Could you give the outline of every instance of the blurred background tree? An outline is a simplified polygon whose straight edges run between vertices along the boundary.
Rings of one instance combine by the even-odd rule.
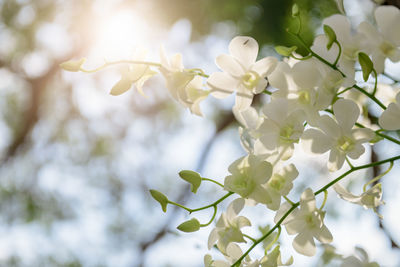
[[[133,90],[122,97],[110,97],[107,92],[118,79],[118,68],[91,75],[61,72],[58,64],[68,59],[88,56],[88,66],[98,66],[104,59],[130,57],[135,45],[149,47],[149,57],[157,58],[157,48],[162,41],[170,51],[183,51],[185,64],[215,70],[213,58],[224,51],[231,38],[238,34],[253,36],[260,44],[263,56],[274,54],[273,45],[296,45],[302,49],[286,32],[286,28],[294,27],[291,15],[292,0],[274,1],[214,0],[152,0],[142,1],[70,0],[0,0],[0,232],[0,266],[201,266],[202,256],[206,252],[205,242],[208,232],[202,230],[198,235],[188,237],[177,233],[175,228],[185,216],[182,212],[172,209],[165,215],[148,195],[148,188],[156,188],[177,200],[197,207],[219,192],[212,186],[203,186],[194,200],[185,184],[176,178],[180,169],[194,169],[222,181],[228,165],[243,153],[239,145],[235,122],[230,110],[231,99],[221,103],[211,100],[204,106],[206,119],[194,117],[173,102],[166,92],[162,79],[151,79],[146,87],[147,99]],[[310,44],[321,25],[322,19],[338,12],[335,0],[297,0],[302,11],[303,37]],[[381,226],[394,247],[398,249],[394,236]],[[372,1],[357,1],[369,11],[373,6]],[[397,4],[390,0],[386,4]]]

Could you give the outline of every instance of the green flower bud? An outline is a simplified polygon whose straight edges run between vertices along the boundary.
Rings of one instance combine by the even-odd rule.
[[[183,171],[179,172],[179,176],[184,180],[191,184],[191,191],[194,193],[196,193],[201,184],[202,179],[199,173],[189,170],[181,170]]]
[[[151,195],[155,200],[159,202],[161,206],[163,211],[166,212],[168,202],[169,202],[167,197],[163,194],[160,192],[156,190],[149,190]]]
[[[200,225],[199,221],[195,218],[193,218],[180,224],[177,228],[179,230],[185,232],[194,232],[199,230],[200,229]]]
[[[337,38],[335,33],[333,29],[329,26],[328,25],[324,25],[323,28],[324,31],[326,36],[328,37],[327,49],[330,50],[330,49]]]
[[[360,52],[358,55],[358,59],[362,69],[364,82],[365,81],[367,81],[369,76],[371,73],[373,69],[373,63],[367,54]]]

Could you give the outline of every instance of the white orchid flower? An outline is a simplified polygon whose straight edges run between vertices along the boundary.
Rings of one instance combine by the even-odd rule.
[[[354,160],[358,158],[366,151],[362,144],[371,140],[376,134],[370,129],[366,128],[358,129],[360,128],[352,129],[361,113],[357,105],[352,100],[339,99],[333,106],[333,110],[336,120],[326,115],[322,116],[318,122],[318,127],[321,129],[307,129],[301,138],[301,141],[304,149],[308,152],[317,154],[321,154],[330,151],[330,154],[328,164],[328,170],[333,171],[339,170],[342,167],[347,155]]]
[[[288,266],[292,264],[293,264],[293,259],[292,255],[284,264],[281,259],[280,246],[278,245],[268,254],[263,257],[260,261],[260,266],[263,267],[269,267]]]
[[[351,256],[345,258],[340,266],[341,267],[379,267],[379,264],[375,262],[370,262],[369,259],[367,252],[363,249],[359,247],[356,247],[356,252],[359,257]]]
[[[172,97],[183,105],[189,108],[192,113],[202,117],[202,115],[199,104],[203,100],[208,96],[209,92],[202,89],[203,87],[202,79],[194,73],[185,70],[184,67],[181,54],[175,54],[169,60],[166,55],[163,46],[160,50],[161,65],[160,70],[166,80],[166,86],[170,93]]]
[[[379,31],[374,26],[367,22],[363,22],[359,25],[358,30],[361,33],[365,35],[365,44],[374,64],[374,67],[377,73],[382,73],[384,69],[384,62],[387,57],[393,62],[397,62],[400,61],[400,32],[396,27],[396,25],[400,25],[400,11],[398,8],[391,6],[379,6],[375,11],[375,18]]]
[[[266,104],[263,109],[265,117],[256,132],[257,132],[258,139],[256,140],[257,146],[262,147],[268,153],[272,153],[277,150],[281,160],[287,160],[292,156],[294,149],[294,143],[297,143],[304,130],[305,115],[303,111],[298,109],[293,110],[292,103],[283,98],[273,98],[271,102]]]
[[[216,58],[216,63],[223,72],[212,73],[207,82],[211,89],[211,95],[217,98],[224,98],[230,95],[236,90],[236,100],[235,107],[239,110],[245,110],[251,105],[254,93],[255,94],[261,93],[266,87],[268,83],[265,78],[273,71],[277,62],[277,59],[273,57],[267,57],[260,60],[256,61],[259,47],[257,41],[250,37],[244,36],[237,36],[229,44],[229,54],[222,54]]]
[[[234,192],[247,199],[251,199],[256,201],[260,203],[266,204],[271,201],[269,196],[264,185],[270,178],[272,173],[272,165],[267,161],[265,161],[254,155],[248,155],[240,158],[231,164],[228,169],[231,174],[225,178],[224,185],[226,190]]]
[[[278,210],[280,206],[281,201],[281,197],[288,195],[290,191],[293,187],[293,181],[298,175],[298,171],[295,166],[295,165],[291,164],[283,167],[278,170],[279,171],[274,172],[271,178],[267,183],[266,187],[268,194],[272,201],[266,204],[269,209],[274,210]]]
[[[243,208],[245,204],[245,199],[239,198],[230,203],[227,209],[226,213],[222,213],[219,219],[216,224],[216,226],[210,233],[208,240],[208,246],[209,250],[217,241],[217,246],[220,251],[225,254],[228,244],[232,242],[246,242],[240,229],[246,226],[251,226],[250,221],[246,217],[242,216],[237,216]]]
[[[354,195],[347,190],[339,184],[335,184],[333,187],[336,192],[340,198],[349,202],[363,206],[366,209],[373,209],[375,213],[377,213],[380,218],[384,218],[379,214],[377,212],[377,207],[385,203],[382,200],[382,187],[380,183],[378,183],[366,191],[364,192],[359,196]]]
[[[286,228],[289,235],[297,234],[292,244],[295,250],[300,253],[307,256],[314,256],[316,253],[316,248],[314,238],[315,238],[322,243],[330,243],[333,239],[332,235],[328,229],[323,223],[325,212],[322,211],[316,208],[316,202],[314,193],[309,187],[301,194],[300,205],[300,209],[296,208],[282,223]],[[290,203],[285,202],[278,211],[275,217],[275,222],[276,224],[291,207]]]

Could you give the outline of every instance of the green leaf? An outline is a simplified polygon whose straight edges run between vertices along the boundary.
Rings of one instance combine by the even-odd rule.
[[[299,8],[297,4],[294,4],[292,7],[292,17],[295,17],[299,15]]]
[[[193,218],[180,224],[177,228],[179,230],[185,232],[194,232],[199,230],[200,229],[200,225],[199,221],[195,218]]]
[[[371,73],[373,69],[373,63],[367,54],[360,52],[358,55],[358,59],[362,69],[364,82],[365,81],[367,81],[369,76]]]
[[[149,189],[150,193],[155,200],[159,202],[161,206],[163,211],[166,212],[168,202],[168,198],[163,194],[160,192],[156,190],[150,190]]]
[[[324,25],[323,28],[324,31],[326,36],[328,37],[327,49],[330,50],[330,49],[337,38],[335,33],[333,29],[329,26],[328,25]]]
[[[280,46],[275,46],[275,49],[277,53],[283,56],[289,57],[293,52],[297,50],[297,47],[295,46],[290,47]]]
[[[179,176],[184,180],[191,184],[191,191],[194,193],[196,193],[201,184],[202,178],[199,173],[189,170],[181,170],[183,171],[179,172]]]

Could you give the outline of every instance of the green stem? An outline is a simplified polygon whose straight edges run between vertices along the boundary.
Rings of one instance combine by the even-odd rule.
[[[400,156],[396,156],[396,157],[389,158],[384,160],[371,163],[355,167],[349,170],[340,176],[323,187],[317,191],[316,191],[315,195],[317,195],[328,189],[328,188],[336,183],[342,179],[349,174],[355,171],[359,170],[376,166],[393,161],[399,160],[400,158]]]
[[[369,93],[365,90],[357,85],[353,85],[353,89],[354,88],[358,90],[362,93],[367,96],[377,104],[383,109],[386,110],[386,106],[377,99],[374,95]]]
[[[171,204],[181,208],[184,209],[190,213],[192,213],[192,209],[188,208],[185,206],[180,204],[173,201],[168,200],[168,204]]]
[[[351,169],[352,168],[354,167],[349,160],[347,156],[346,155],[345,159]]]
[[[344,93],[349,90],[353,88],[352,86],[350,87],[348,87],[337,93],[336,96],[340,96],[339,95]]]
[[[272,95],[272,92],[271,92],[266,89],[262,92],[265,94]]]
[[[323,203],[322,203],[320,208],[318,209],[321,210],[322,210],[326,203],[328,195],[328,191],[326,190],[324,190],[324,196]]]
[[[223,188],[224,188],[224,185],[223,185],[217,181],[213,180],[213,179],[201,177],[203,178],[201,178],[203,182],[203,180],[208,181],[209,181],[218,185]]]
[[[208,223],[204,224],[200,224],[200,227],[205,227],[211,224],[212,222],[215,218],[217,211],[217,205],[214,206],[214,211],[212,216]]]
[[[376,130],[375,133],[376,134],[379,136],[383,137],[383,138],[388,140],[392,142],[398,144],[396,145],[400,145],[400,141],[392,137],[382,133],[380,132],[384,130],[382,129],[378,129],[380,130]],[[356,123],[355,125],[360,128],[366,128],[365,126],[359,123]]]
[[[335,42],[338,46],[338,50],[339,49],[337,57],[334,63],[332,64],[335,66],[337,66],[339,60],[342,52],[342,48],[340,44],[336,39]]]
[[[324,186],[314,193],[315,197],[316,196],[325,191],[330,187],[348,175],[355,171],[372,167],[379,165],[381,165],[388,162],[392,162],[400,159],[400,155],[395,157],[389,158],[384,160],[371,163],[355,167],[347,171],[329,183]],[[240,264],[245,257],[249,254],[251,250],[271,234],[274,230],[278,228],[290,213],[300,205],[300,202],[296,202],[282,217],[275,225],[275,226],[270,229],[267,233],[258,239],[251,245],[238,260],[231,265],[233,267],[240,266]]]
[[[391,161],[390,164],[389,168],[383,173],[374,178],[368,182],[363,186],[363,192],[365,192],[368,185],[369,185],[373,183],[374,183],[380,179],[389,172],[390,172],[393,166],[393,161]]]
[[[210,208],[211,207],[218,205],[218,204],[233,194],[235,193],[233,192],[229,192],[222,197],[213,203],[209,205],[202,207],[190,210],[192,211],[190,212],[194,212]]]
[[[256,242],[256,239],[251,237],[252,236],[246,235],[248,234],[243,234],[243,236],[247,238],[253,242],[253,243]]]
[[[268,245],[265,249],[266,252],[277,242],[280,236],[281,232],[281,227],[279,224],[278,228],[278,232],[275,237],[273,241],[269,244]]]
[[[293,206],[295,203],[288,198],[287,196],[283,196],[284,199]]]
[[[340,72],[343,77],[347,77],[346,76],[336,65],[329,62],[317,54],[311,49],[308,46],[305,42],[301,37],[300,35],[289,32],[291,34],[295,36],[305,48],[310,54],[319,60],[333,69],[339,72]]]
[[[287,211],[282,217],[275,225],[274,227],[273,227],[265,234],[260,238],[255,241],[250,247],[236,262],[231,265],[233,267],[240,266],[241,261],[249,254],[251,250],[266,238],[278,228],[279,228],[281,224],[286,218],[299,204],[299,202],[298,202]]]
[[[374,72],[375,79],[374,83],[374,87],[372,95],[375,96],[377,89],[378,76],[376,70],[374,69],[372,69],[373,74]]]
[[[217,205],[228,197],[235,193],[233,192],[229,192],[222,197],[216,201],[211,204],[204,206],[199,208],[193,209],[188,208],[178,203],[168,200],[168,203],[179,207],[183,209],[184,209],[190,213],[191,213],[202,210],[207,209],[211,207],[213,207]]]
[[[292,54],[289,56],[297,60],[298,60],[302,61],[300,60],[306,60],[312,57],[312,55],[309,55],[301,58],[297,57]]]

